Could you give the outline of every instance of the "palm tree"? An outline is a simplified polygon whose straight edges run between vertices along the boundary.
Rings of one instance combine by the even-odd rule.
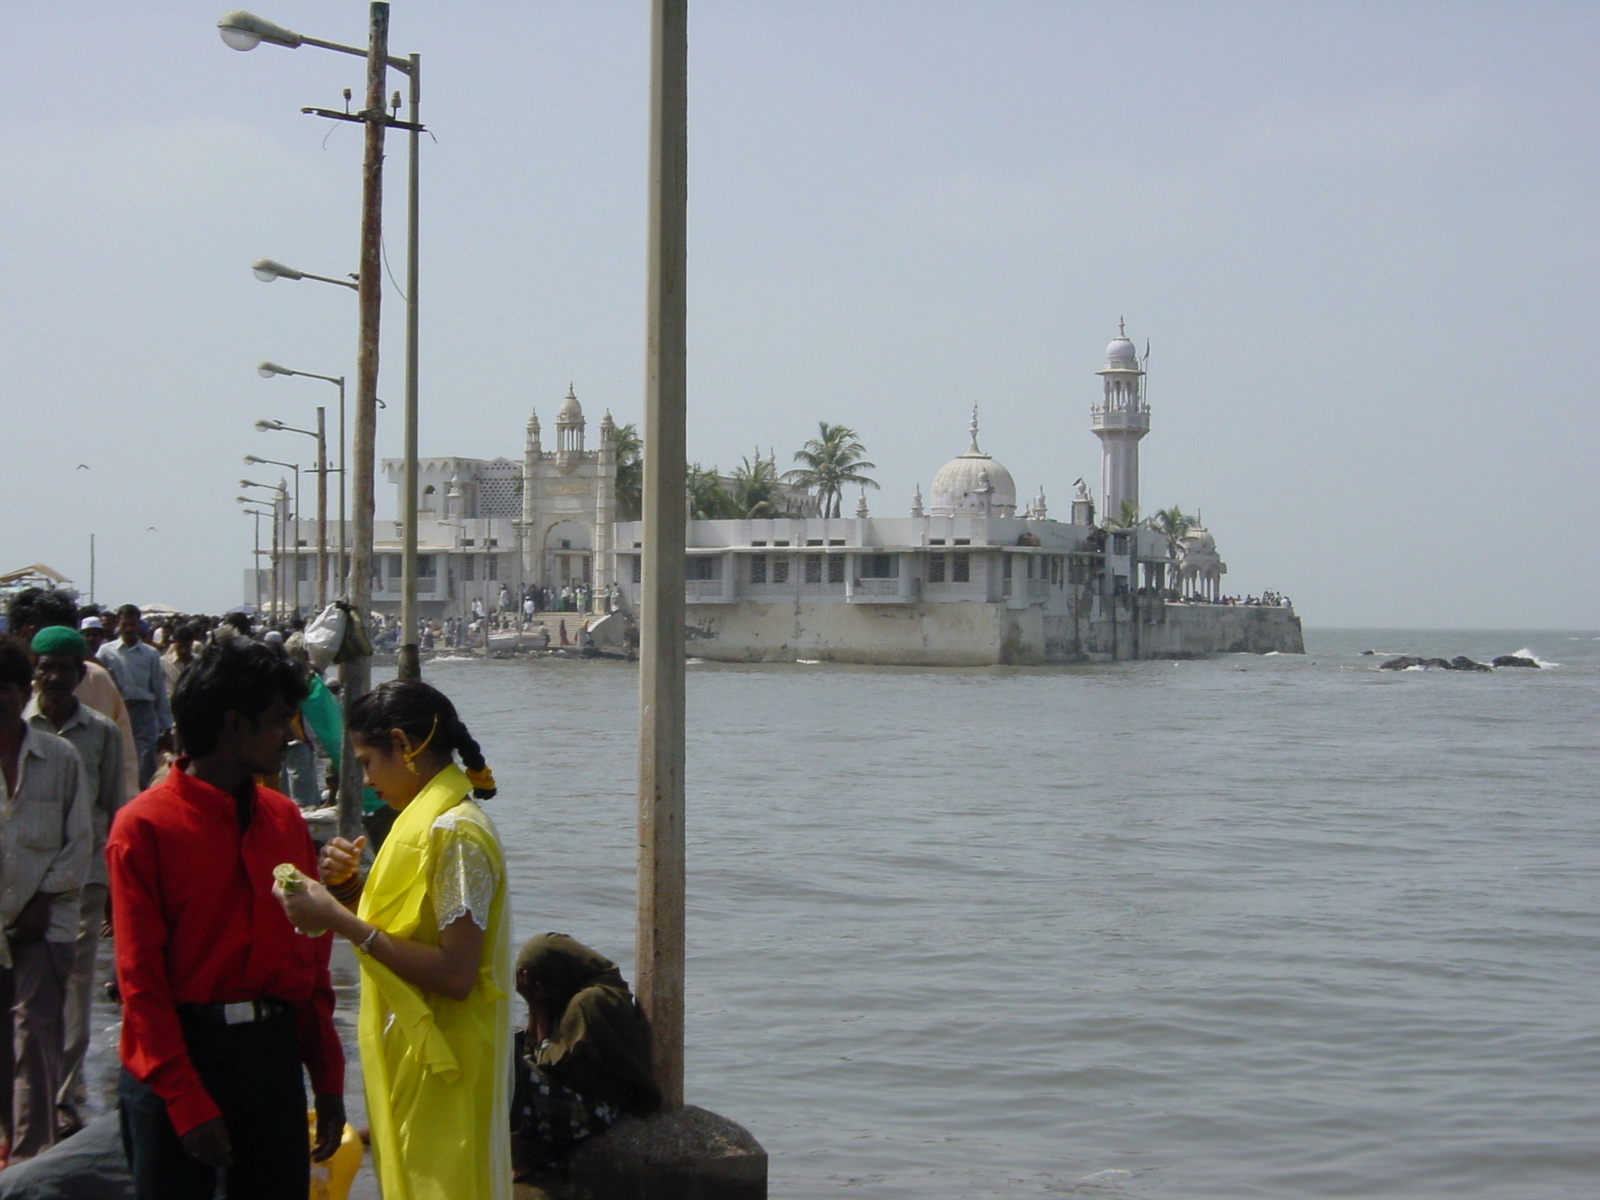
[[[819,436],[808,441],[803,449],[795,453],[794,460],[805,465],[785,473],[784,480],[815,491],[822,517],[840,517],[842,492],[846,486],[879,487],[878,483],[861,472],[876,469],[874,463],[864,460],[864,447],[852,428],[819,421]]]
[[[741,518],[763,519],[785,515],[780,511],[781,499],[778,475],[773,457],[762,458],[757,448],[754,458],[744,458],[733,474],[731,498]]]
[[[1192,527],[1198,523],[1198,518],[1184,514],[1177,505],[1167,509],[1157,511],[1155,515],[1146,521],[1148,527],[1164,534],[1167,539],[1170,553],[1175,555],[1177,547]]]
[[[726,519],[738,516],[735,502],[723,487],[716,467],[705,469],[698,463],[691,463],[686,469],[686,491],[687,517],[692,520],[707,520]]]
[[[1114,517],[1108,516],[1105,521],[1106,527],[1116,529],[1134,529],[1140,522],[1138,506],[1134,501],[1125,499],[1121,503],[1119,513]]]
[[[629,423],[614,428],[611,436],[616,468],[614,491],[617,521],[635,521],[640,519],[642,512],[642,442],[635,424]]]

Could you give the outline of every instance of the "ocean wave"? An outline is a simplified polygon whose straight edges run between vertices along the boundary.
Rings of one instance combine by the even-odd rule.
[[[1547,661],[1540,658],[1535,652],[1528,648],[1523,648],[1514,652],[1515,656],[1529,659],[1537,663],[1540,668],[1553,668],[1562,666],[1563,664],[1551,661]]]

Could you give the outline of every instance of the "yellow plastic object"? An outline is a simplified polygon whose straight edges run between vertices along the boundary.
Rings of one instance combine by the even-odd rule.
[[[352,1183],[361,1166],[364,1148],[355,1129],[348,1122],[344,1127],[340,1143],[334,1154],[324,1162],[311,1164],[309,1200],[346,1200]],[[308,1113],[311,1143],[316,1144],[316,1114],[313,1110]]]

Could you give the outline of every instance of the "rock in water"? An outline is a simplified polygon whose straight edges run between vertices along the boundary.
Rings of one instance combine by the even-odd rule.
[[[1381,663],[1377,669],[1381,670],[1404,670],[1425,665],[1423,660],[1414,656],[1407,655],[1394,658]]]
[[[1536,660],[1516,655],[1502,655],[1492,659],[1492,666],[1496,668],[1505,667],[1518,667],[1539,669],[1540,665]]]
[[[1465,656],[1458,655],[1447,664],[1448,669],[1459,671],[1478,672],[1489,672],[1494,669],[1487,664],[1479,663]]]

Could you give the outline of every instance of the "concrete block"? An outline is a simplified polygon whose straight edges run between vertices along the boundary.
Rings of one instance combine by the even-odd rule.
[[[585,1144],[570,1159],[570,1200],[766,1200],[768,1155],[754,1137],[737,1123],[692,1105],[644,1118],[623,1117],[606,1134]]]

